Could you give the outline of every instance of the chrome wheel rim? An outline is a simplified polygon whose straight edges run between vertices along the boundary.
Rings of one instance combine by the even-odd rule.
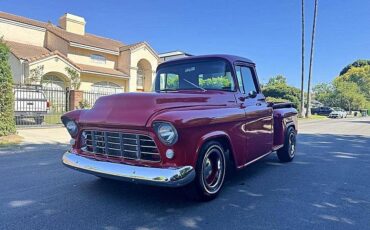
[[[221,187],[224,179],[225,171],[225,158],[223,152],[223,151],[220,147],[215,145],[216,146],[211,146],[206,153],[203,159],[202,166],[202,182],[206,191],[211,194],[216,193]]]
[[[294,157],[296,148],[296,137],[294,133],[295,132],[291,132],[289,136],[289,143],[290,149],[289,154],[291,158]]]

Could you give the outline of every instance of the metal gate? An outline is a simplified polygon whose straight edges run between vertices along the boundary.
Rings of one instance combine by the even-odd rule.
[[[39,126],[58,125],[62,124],[60,118],[62,114],[68,111],[69,99],[69,93],[68,89],[43,87],[39,85],[15,85],[13,90],[14,94],[14,107],[16,126]]]

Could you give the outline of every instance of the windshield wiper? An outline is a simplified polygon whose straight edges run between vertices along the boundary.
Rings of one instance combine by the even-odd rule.
[[[183,78],[182,80],[197,88],[202,90],[204,92],[208,91],[207,90],[198,85],[195,84]]]

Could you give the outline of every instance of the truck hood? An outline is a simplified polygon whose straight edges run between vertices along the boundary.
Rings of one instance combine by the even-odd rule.
[[[234,95],[229,92],[223,92],[213,91],[201,92],[197,92],[177,93],[128,93],[116,94],[108,96],[100,97],[96,102],[92,109],[83,111],[79,117],[79,123],[87,125],[102,126],[118,126],[122,127],[139,126],[145,126],[149,118],[153,115],[163,110],[186,107],[203,106],[222,106],[235,101]]]

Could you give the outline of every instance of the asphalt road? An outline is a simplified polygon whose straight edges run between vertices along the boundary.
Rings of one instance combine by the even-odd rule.
[[[370,118],[365,119],[347,119],[306,122],[300,123],[300,133],[298,139],[298,152],[293,163],[281,164],[274,153],[269,156],[241,171],[227,181],[222,193],[216,200],[206,203],[197,203],[184,198],[185,190],[157,188],[119,182],[105,181],[90,175],[79,173],[62,166],[61,161],[62,152],[69,147],[61,144],[27,144],[21,147],[9,149],[0,149],[0,229],[190,229],[370,229]]]

